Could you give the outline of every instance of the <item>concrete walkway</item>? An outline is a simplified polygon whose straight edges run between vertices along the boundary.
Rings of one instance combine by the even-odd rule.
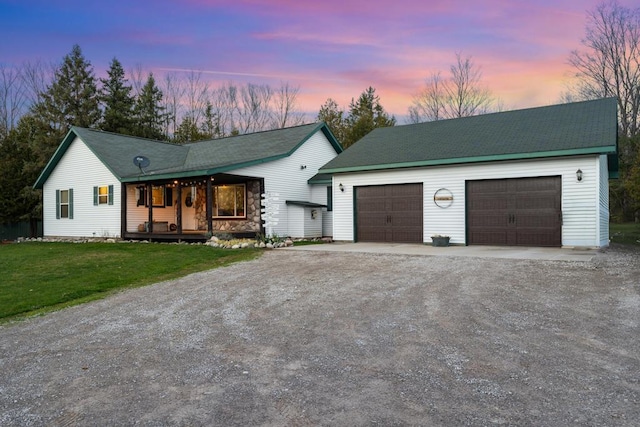
[[[288,247],[283,250],[302,251],[348,252],[415,255],[432,256],[446,256],[492,258],[519,259],[570,261],[590,261],[597,253],[599,249],[581,248],[559,248],[488,246],[463,246],[433,247],[429,245],[419,244],[373,243],[347,243],[336,242],[328,244],[320,244]]]

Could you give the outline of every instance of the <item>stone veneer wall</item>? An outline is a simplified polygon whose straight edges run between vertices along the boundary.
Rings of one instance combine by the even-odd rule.
[[[229,220],[214,218],[213,223],[214,232],[259,232],[261,224],[261,203],[260,181],[254,180],[246,183],[246,219],[239,220],[237,219]],[[197,194],[195,206],[198,226],[198,230],[207,230],[206,205],[206,187],[197,187]]]

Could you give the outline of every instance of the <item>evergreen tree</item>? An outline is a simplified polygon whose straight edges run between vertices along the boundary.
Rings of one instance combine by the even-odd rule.
[[[174,135],[174,141],[178,143],[182,143],[196,141],[200,140],[207,139],[200,130],[197,125],[196,121],[190,116],[186,114],[183,118]]]
[[[201,132],[205,138],[202,139],[210,139],[223,137],[222,127],[220,122],[220,118],[219,114],[213,112],[213,106],[210,101],[207,101],[204,113],[204,118],[203,122],[201,126]]]
[[[41,217],[41,209],[40,192],[31,188],[41,171],[44,159],[42,155],[37,149],[42,143],[39,135],[43,134],[39,124],[31,115],[25,115],[19,121],[16,127],[12,129],[0,145],[0,199],[0,223],[9,222],[32,221],[32,235],[35,235],[35,221]]]
[[[136,124],[133,134],[141,137],[160,140],[167,139],[163,131],[164,125],[167,119],[167,115],[162,104],[163,93],[157,86],[152,73],[150,73],[147,80],[135,102],[134,113]]]
[[[344,113],[339,107],[336,101],[331,98],[329,98],[321,107],[317,117],[317,120],[325,123],[329,128],[333,134],[341,143],[345,140],[346,132],[346,125],[344,117]]]
[[[108,72],[109,79],[100,79],[102,85],[102,89],[100,93],[100,100],[103,104],[104,112],[102,121],[100,124],[100,129],[107,131],[123,134],[132,134],[134,125],[132,117],[134,103],[134,99],[131,95],[132,86],[128,85],[124,70],[120,62],[115,57],[111,63]]]
[[[375,93],[375,89],[369,86],[360,96],[357,101],[352,100],[350,104],[350,112],[346,120],[347,129],[342,144],[346,148],[356,142],[374,129],[380,127],[394,126],[396,123],[396,118],[388,115],[380,103],[379,98]]]
[[[64,135],[71,126],[88,127],[95,127],[101,116],[98,99],[98,92],[92,67],[89,61],[85,59],[79,46],[74,45],[70,54],[65,56],[61,65],[55,72],[53,82],[42,95],[41,101],[34,105],[32,111],[37,118],[48,124],[55,133]]]

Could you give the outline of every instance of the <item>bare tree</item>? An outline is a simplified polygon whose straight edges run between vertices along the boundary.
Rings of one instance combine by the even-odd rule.
[[[265,130],[269,128],[270,115],[270,104],[273,92],[270,86],[253,84],[250,83],[240,88],[240,93],[238,109],[238,130],[242,133],[248,133]]]
[[[27,98],[28,104],[33,105],[39,103],[42,99],[42,95],[47,89],[52,80],[58,66],[52,63],[45,63],[39,60],[32,62],[26,62],[21,65],[21,76]]]
[[[131,83],[133,91],[132,95],[136,98],[139,96],[146,82],[149,74],[145,72],[141,64],[138,63],[133,67],[129,71],[129,82]]]
[[[209,97],[210,88],[209,83],[204,81],[200,72],[191,72],[186,76],[185,89],[185,114],[189,116],[198,126],[200,126],[204,117]]]
[[[224,84],[213,91],[211,103],[213,114],[217,119],[218,123],[218,128],[223,136],[235,134],[239,132],[236,121],[237,112],[239,108],[238,93],[239,92],[237,87],[234,83],[229,81]]]
[[[637,135],[640,117],[640,8],[632,9],[621,6],[615,0],[599,4],[593,11],[589,12],[585,38],[581,41],[586,50],[572,52],[568,62],[576,69],[577,84],[573,92],[578,99],[590,99],[613,96],[617,97],[622,134],[629,136]]]
[[[305,119],[305,115],[296,111],[296,103],[300,88],[291,86],[286,82],[282,82],[279,89],[274,92],[274,107],[273,112],[274,128],[284,128],[290,126],[295,126],[304,123]]]
[[[426,85],[418,95],[414,97],[413,105],[409,107],[410,123],[419,123],[425,121],[436,121],[441,119],[445,109],[444,103],[446,98],[441,73],[437,72],[432,74],[427,80]]]
[[[18,120],[24,112],[27,105],[27,96],[25,92],[25,87],[22,81],[21,75],[19,70],[13,67],[10,68],[0,65],[0,139],[4,137],[8,132],[14,128]]]
[[[483,86],[481,81],[482,75],[480,68],[475,66],[470,57],[462,58],[461,53],[456,53],[456,63],[450,67],[451,76],[447,79],[442,78],[440,72],[432,74],[422,91],[414,97],[413,104],[409,109],[410,122],[415,123],[453,118],[466,117],[489,112],[494,110],[495,101],[487,88]]]
[[[176,73],[169,73],[165,75],[161,85],[161,89],[163,93],[162,103],[166,114],[166,121],[164,130],[166,135],[174,135],[177,129],[179,122],[179,118],[182,114],[182,103],[185,92],[184,84],[178,77]]]

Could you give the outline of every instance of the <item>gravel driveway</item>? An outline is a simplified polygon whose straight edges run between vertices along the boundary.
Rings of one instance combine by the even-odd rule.
[[[260,259],[120,293],[104,300],[0,327],[0,426],[145,425],[295,426],[414,425],[545,425],[637,425],[640,415],[640,252],[615,247],[597,254],[590,262],[578,262],[289,251],[267,251]]]

